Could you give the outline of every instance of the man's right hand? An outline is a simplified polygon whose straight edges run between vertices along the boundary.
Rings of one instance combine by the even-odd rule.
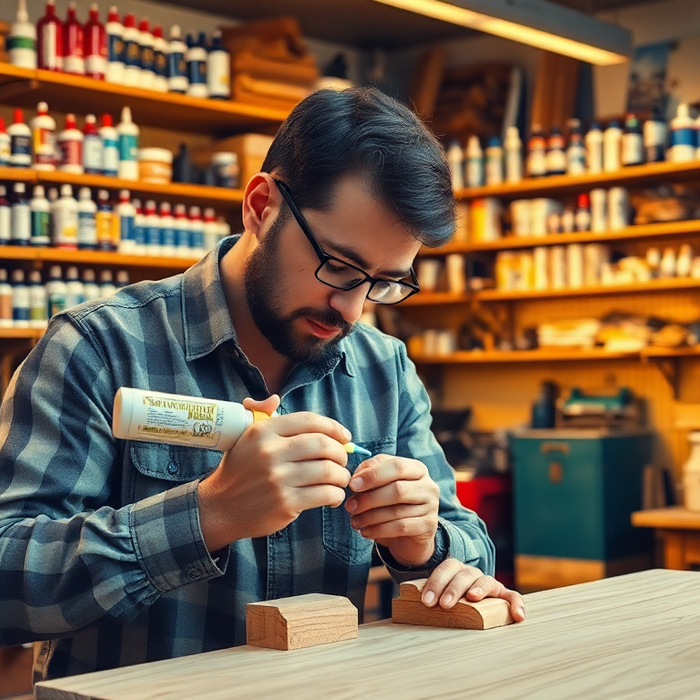
[[[347,458],[343,445],[351,439],[348,431],[335,420],[308,412],[299,412],[256,422],[247,429],[233,448],[225,454],[215,471],[198,485],[200,523],[206,546],[213,552],[237,540],[270,535],[291,523],[305,510],[322,506],[338,506],[343,502],[350,475],[346,468]],[[243,400],[245,408],[271,414],[279,405],[279,397],[275,394],[264,401]]]

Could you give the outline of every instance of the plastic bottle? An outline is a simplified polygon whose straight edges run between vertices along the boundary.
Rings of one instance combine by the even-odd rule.
[[[526,165],[527,177],[541,177],[547,175],[547,143],[543,133],[542,128],[539,124],[532,125],[532,132],[528,141]]]
[[[83,293],[86,301],[93,301],[100,298],[102,295],[98,285],[95,281],[95,273],[93,269],[87,268],[82,271]]]
[[[119,227],[119,239],[118,248],[119,252],[126,254],[136,254],[136,242],[134,233],[136,210],[130,199],[130,192],[122,189],[119,193],[119,199],[114,211],[115,216]]]
[[[54,225],[56,210],[59,198],[59,190],[55,187],[50,187],[47,191],[46,196],[49,201],[50,219],[50,233],[52,240],[52,245],[54,238]]]
[[[117,131],[113,126],[112,118],[110,114],[103,114],[101,118],[101,127],[98,132],[102,142],[102,174],[106,176],[117,176],[119,168],[119,136]]]
[[[0,166],[6,167],[10,165],[10,160],[11,148],[10,144],[11,142],[9,134],[7,134],[4,119],[0,116]]]
[[[508,126],[506,133],[506,137],[504,145],[505,149],[505,177],[507,182],[512,183],[522,181],[523,171],[522,142],[520,138],[519,131],[517,126]]]
[[[163,32],[160,25],[156,25],[153,30],[154,70],[155,75],[153,89],[159,92],[168,92],[168,56],[169,50],[168,43],[163,37]]]
[[[12,272],[12,302],[13,326],[17,328],[27,328],[30,326],[29,319],[29,291],[25,282],[25,274],[23,269],[14,269]]]
[[[145,226],[145,254],[151,256],[157,256],[161,255],[160,231],[160,223],[157,213],[155,201],[149,200],[145,202],[144,212],[145,218],[144,222]]]
[[[63,71],[70,74],[81,75],[85,75],[84,48],[84,36],[82,24],[77,20],[76,13],[76,3],[72,0],[68,4],[67,17],[63,24]]]
[[[187,94],[193,97],[197,97],[204,98],[208,97],[207,78],[207,51],[204,45],[192,39],[191,35],[188,34],[186,43],[188,47],[185,57],[189,84],[187,90]],[[205,38],[203,34],[200,34],[200,38]]]
[[[189,82],[185,57],[187,50],[187,45],[182,41],[180,25],[172,25],[170,29],[170,39],[168,45],[169,50],[168,57],[168,91],[185,94],[189,86]]]
[[[590,127],[585,137],[586,153],[587,172],[592,173],[599,173],[603,171],[603,133],[598,122],[593,122]]]
[[[78,267],[70,266],[66,272],[66,308],[71,308],[85,301],[83,284],[79,277]]]
[[[568,123],[568,142],[566,152],[566,171],[568,175],[579,175],[585,173],[586,169],[586,150],[584,140],[581,131],[581,124],[579,119],[571,119]]]
[[[24,182],[16,182],[13,187],[13,195],[11,205],[10,245],[25,246],[29,245],[31,238],[31,213],[29,203],[26,194],[26,186]]]
[[[640,122],[634,114],[628,114],[625,121],[624,132],[622,138],[622,143],[621,158],[623,166],[630,166],[642,164],[644,161],[644,148]]]
[[[82,187],[79,191],[77,210],[78,223],[77,224],[77,248],[83,250],[97,250],[97,238],[96,217],[97,205],[92,199],[90,188]]]
[[[138,255],[145,255],[145,232],[146,224],[145,215],[142,209],[141,202],[138,198],[133,200],[133,205],[135,209],[134,228],[133,234],[135,243],[134,246],[135,248],[133,252]]]
[[[200,207],[196,206],[192,206],[189,210],[190,234],[190,255],[196,257],[200,257],[206,252],[204,249],[204,233]]]
[[[484,185],[484,156],[479,137],[475,135],[471,135],[468,140],[464,154],[466,162],[465,173],[467,187],[480,187]]]
[[[135,180],[139,180],[138,157],[138,150],[139,128],[132,122],[130,107],[123,107],[121,115],[121,120],[116,129],[118,135],[119,145],[119,156],[118,177],[122,179]]]
[[[129,13],[125,15],[123,26],[124,26],[123,36],[124,46],[124,61],[125,67],[123,84],[127,86],[136,87],[140,85],[140,75],[141,71],[140,60],[140,33],[136,26],[136,20],[133,13]]]
[[[47,296],[45,286],[42,281],[41,272],[38,270],[32,270],[29,274],[28,294],[29,308],[29,326],[33,328],[46,328],[48,319]]]
[[[84,27],[84,46],[85,74],[90,77],[100,80],[104,80],[107,68],[107,58],[108,56],[106,38],[106,31],[104,26],[99,19],[99,7],[97,3],[90,4],[89,17]]]
[[[546,156],[547,170],[547,175],[561,175],[566,173],[567,166],[566,153],[566,145],[565,140],[558,126],[553,126],[547,143],[547,152]]]
[[[109,192],[106,190],[98,190],[98,196],[96,218],[97,246],[99,250],[108,251],[112,251],[116,250],[113,240],[113,209],[109,199]]]
[[[83,131],[83,142],[82,147],[83,169],[86,174],[102,174],[103,170],[103,142],[101,137],[97,130],[95,115],[89,114],[85,118],[85,123]]]
[[[643,139],[646,162],[660,162],[665,161],[668,135],[668,127],[665,121],[661,116],[658,107],[653,107],[650,118],[644,122],[643,131]]]
[[[107,269],[100,270],[99,281],[99,286],[101,297],[112,297],[117,290],[113,282],[113,275],[111,270]]]
[[[129,275],[128,271],[123,269],[117,271],[116,275],[115,286],[117,290],[124,288],[130,284]]]
[[[13,323],[12,314],[12,288],[8,280],[8,274],[6,269],[0,267],[0,327],[5,328],[12,327]]]
[[[167,202],[162,202],[159,206],[159,217],[160,235],[161,255],[165,257],[174,257],[176,253],[175,246],[175,230],[174,225],[175,221],[171,213],[171,205]]]
[[[105,26],[107,54],[107,63],[105,71],[105,81],[117,84],[124,84],[125,80],[125,60],[124,53],[125,49],[124,38],[124,27],[119,19],[118,10],[116,6],[109,7],[108,21]]]
[[[117,391],[114,402],[112,431],[115,437],[120,439],[181,445],[226,451],[232,448],[245,430],[258,420],[268,419],[269,415],[247,410],[240,404],[232,402],[170,394],[123,387]]]
[[[578,197],[577,202],[577,208],[575,214],[575,231],[584,232],[591,230],[591,215],[589,194],[585,193],[581,193]]]
[[[140,64],[141,70],[139,80],[139,86],[145,89],[153,89],[155,81],[154,62],[154,39],[150,30],[148,18],[143,18],[140,23],[139,27],[140,37],[139,41],[140,49]]]
[[[209,50],[207,60],[207,86],[209,97],[216,99],[230,99],[231,93],[231,59],[229,51],[225,49],[222,43],[222,34],[220,30],[215,30],[212,35],[212,44]]]
[[[7,133],[10,138],[10,156],[9,163],[11,167],[29,168],[32,164],[32,146],[31,131],[28,125],[24,123],[22,110],[17,108],[13,114],[13,122],[7,129]]]
[[[45,191],[43,185],[36,185],[33,190],[33,195],[29,204],[30,208],[31,230],[30,245],[40,247],[49,246],[51,242],[51,223],[50,204],[45,195]]]
[[[46,14],[37,22],[38,54],[38,68],[46,70],[59,71],[63,69],[63,24],[56,15],[55,0],[46,0]]]
[[[11,232],[11,207],[9,202],[7,199],[7,191],[5,185],[0,185],[0,245],[8,245],[9,243]]]
[[[60,161],[58,167],[59,171],[77,174],[83,174],[83,133],[77,128],[75,114],[66,114],[65,127],[63,131],[59,132],[57,139],[58,149],[60,153]]]
[[[53,243],[57,248],[72,249],[77,249],[77,202],[74,197],[71,185],[65,184],[61,186],[61,198],[56,202],[53,217]]]
[[[54,265],[50,268],[48,281],[46,285],[46,289],[48,317],[51,318],[66,309],[66,300],[67,292],[66,285],[63,279],[61,269],[59,265]]]
[[[680,103],[677,108],[676,117],[671,121],[670,130],[670,147],[668,155],[669,160],[673,162],[687,162],[695,159],[696,145],[696,139],[695,124],[693,119],[690,115],[689,106],[684,103]]]
[[[35,25],[29,21],[26,4],[26,0],[18,0],[18,8],[15,22],[12,23],[7,41],[7,47],[10,63],[15,66],[30,69],[37,69],[37,35]]]
[[[489,138],[485,152],[485,177],[486,185],[495,185],[502,184],[504,179],[504,151],[499,137],[495,136]]]
[[[46,102],[40,102],[37,106],[37,115],[31,120],[30,125],[32,136],[33,164],[32,166],[35,170],[48,171],[54,171],[56,167],[57,154],[56,149],[56,122],[48,113],[48,107]]]
[[[451,174],[453,191],[458,192],[464,188],[463,167],[462,159],[463,153],[458,141],[453,140],[448,147],[446,154],[450,169]]]
[[[622,132],[618,120],[612,120],[604,132],[603,137],[603,169],[607,172],[613,172],[621,169],[621,152]]]
[[[190,228],[189,221],[187,217],[186,208],[184,204],[177,204],[175,208],[175,220],[174,224],[175,234],[175,256],[181,258],[186,258],[191,257],[190,232]]]
[[[204,209],[203,222],[204,248],[206,251],[210,251],[217,245],[219,238],[219,228],[216,219],[215,210],[209,207]]]

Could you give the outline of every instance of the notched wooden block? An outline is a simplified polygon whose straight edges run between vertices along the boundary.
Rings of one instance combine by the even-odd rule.
[[[247,643],[251,645],[283,650],[289,650],[352,639],[358,637],[358,611],[347,597],[323,594],[308,594],[297,596],[246,604],[246,621]]]
[[[467,629],[488,629],[509,624],[514,621],[510,614],[508,603],[504,599],[488,598],[478,602],[468,602],[465,598],[460,599],[452,609],[446,610],[437,605],[430,608],[421,602],[421,595],[427,579],[421,579],[401,583],[399,589],[399,597],[392,600],[392,622],[397,623]]]

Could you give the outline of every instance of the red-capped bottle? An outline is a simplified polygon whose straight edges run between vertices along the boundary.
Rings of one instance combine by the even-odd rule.
[[[83,45],[84,47],[83,25],[77,20],[76,13],[76,3],[72,0],[68,6],[67,16],[63,26],[63,71],[70,74],[85,75],[85,67]]]
[[[85,74],[90,77],[100,80],[104,80],[107,66],[107,56],[106,33],[104,25],[99,21],[99,8],[96,2],[90,5],[89,18],[84,27],[84,40]]]
[[[46,7],[46,14],[37,22],[38,58],[38,68],[46,70],[59,71],[63,70],[63,23],[56,15],[55,0],[47,0]]]

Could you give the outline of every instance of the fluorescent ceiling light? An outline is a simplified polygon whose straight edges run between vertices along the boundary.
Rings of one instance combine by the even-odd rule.
[[[477,30],[598,65],[608,65],[627,61],[631,53],[632,44],[630,30],[602,21],[545,0],[453,0],[446,2],[439,0],[374,0],[381,3]]]

